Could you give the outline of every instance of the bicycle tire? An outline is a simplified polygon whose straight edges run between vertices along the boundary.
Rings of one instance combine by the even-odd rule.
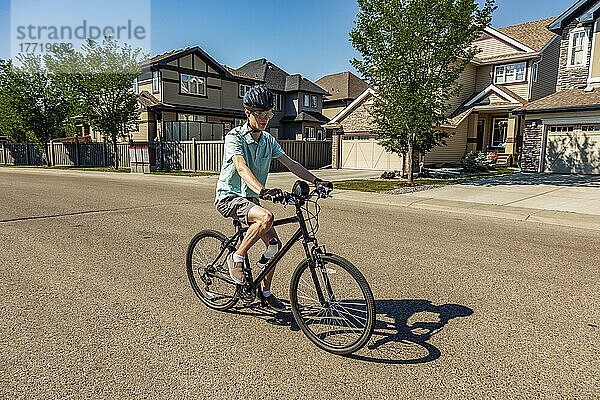
[[[329,286],[333,291],[333,295],[329,300],[330,304],[321,304],[318,300],[309,297],[317,293],[312,274],[309,267],[309,260],[304,260],[298,265],[293,274],[290,285],[290,299],[293,316],[303,333],[318,347],[333,354],[344,355],[352,353],[363,347],[369,340],[375,327],[376,313],[374,297],[366,279],[354,265],[342,257],[328,253],[319,256],[325,272],[315,268],[319,283],[323,289],[327,290],[325,279],[329,282]],[[338,274],[340,268],[349,276],[335,280],[341,282],[341,288],[336,283],[336,290],[332,286],[333,279],[328,276]],[[348,336],[351,340],[345,344],[330,343],[330,338]],[[330,328],[332,332],[317,332],[314,326],[318,324]],[[354,284],[361,294],[353,293],[349,295],[343,294]],[[349,296],[346,300],[337,297],[336,292],[341,296]],[[306,288],[313,291],[309,294],[301,290]],[[307,314],[304,310],[312,312]],[[351,334],[355,334],[355,340]]]
[[[188,247],[186,261],[186,266],[188,278],[195,294],[204,304],[213,309],[220,310],[226,310],[234,306],[239,299],[239,287],[230,279],[226,263],[226,258],[229,253],[236,250],[232,247],[224,252],[217,261],[217,257],[220,251],[229,239],[223,234],[213,230],[203,230],[194,236]],[[197,272],[198,280],[193,272]]]

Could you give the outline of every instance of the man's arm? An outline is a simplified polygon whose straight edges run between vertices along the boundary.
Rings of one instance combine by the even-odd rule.
[[[247,186],[256,193],[259,194],[264,187],[258,180],[247,165],[245,160],[243,156],[239,155],[233,155],[232,160],[238,173]]]
[[[295,161],[285,154],[277,158],[277,159],[285,166],[294,174],[298,177],[311,183],[313,183],[317,177],[299,163]]]

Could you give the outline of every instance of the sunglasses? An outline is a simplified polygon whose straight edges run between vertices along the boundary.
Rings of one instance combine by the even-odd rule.
[[[267,111],[263,112],[253,111],[252,114],[254,114],[257,118],[262,120],[269,119],[273,118],[274,114],[272,111]]]

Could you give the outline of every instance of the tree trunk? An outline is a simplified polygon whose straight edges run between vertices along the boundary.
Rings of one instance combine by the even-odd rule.
[[[409,183],[413,183],[413,141],[411,137],[409,140],[408,146],[407,157],[407,164],[408,162],[407,169],[407,175],[408,181]]]

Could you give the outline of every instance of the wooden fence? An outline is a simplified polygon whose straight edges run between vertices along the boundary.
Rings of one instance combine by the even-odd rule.
[[[24,165],[41,166],[45,165],[73,167],[114,167],[114,153],[113,146],[103,143],[49,143],[43,153],[35,143],[20,143],[0,142],[0,165]],[[134,146],[148,146],[155,154],[157,169],[164,170],[199,171],[220,171],[224,152],[224,141],[194,141],[168,142],[164,141],[140,143],[136,142]],[[332,141],[303,141],[283,140],[279,142],[288,156],[310,169],[316,169],[331,165]],[[130,164],[129,143],[118,143],[119,163],[120,168],[128,168]],[[274,160],[271,166],[271,171],[275,172],[288,170],[278,161]]]

